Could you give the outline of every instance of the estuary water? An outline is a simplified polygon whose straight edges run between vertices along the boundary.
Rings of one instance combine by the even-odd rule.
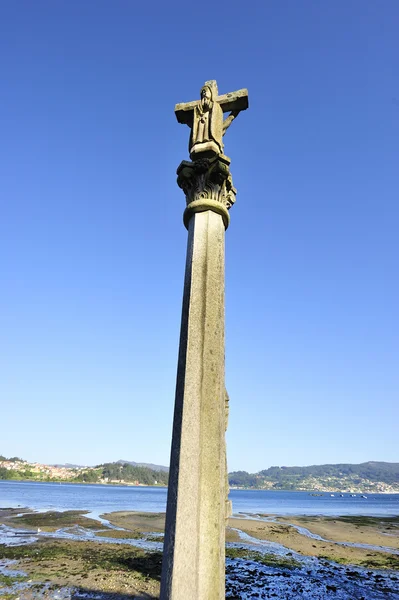
[[[0,508],[11,507],[26,507],[41,511],[54,510],[88,510],[93,517],[112,511],[127,511],[162,512],[166,510],[167,489],[158,487],[68,484],[29,482],[0,481]],[[399,515],[399,494],[365,494],[366,499],[359,494],[353,497],[349,494],[336,494],[324,493],[320,496],[313,496],[308,492],[266,491],[262,490],[231,490],[230,495],[233,505],[233,514],[244,513],[286,515],[359,515],[379,516]]]

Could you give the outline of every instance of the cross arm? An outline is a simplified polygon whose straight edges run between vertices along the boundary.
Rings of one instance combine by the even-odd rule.
[[[248,98],[248,89],[240,89],[240,90],[222,95],[217,97],[217,101],[220,105],[224,113],[233,111],[238,113],[239,112],[247,109],[249,105]],[[194,108],[198,105],[199,101],[195,100],[187,103],[180,103],[175,105],[175,114],[178,122],[183,124],[192,125]]]
[[[228,112],[235,111],[239,112],[245,110],[249,107],[248,94],[248,90],[244,88],[237,91],[218,96],[217,101],[222,108],[223,112]]]
[[[198,100],[186,103],[180,103],[175,105],[175,114],[178,122],[183,124],[187,124],[191,126],[193,119],[193,112],[195,107],[198,103]]]

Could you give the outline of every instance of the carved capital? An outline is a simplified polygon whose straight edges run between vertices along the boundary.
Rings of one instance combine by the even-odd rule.
[[[226,155],[220,155],[212,158],[204,158],[193,161],[182,161],[177,170],[177,182],[179,186],[184,192],[186,196],[187,205],[183,218],[185,226],[188,228],[188,224],[191,217],[195,212],[202,212],[208,210],[212,210],[222,215],[226,230],[229,224],[229,215],[228,211],[235,202],[236,190],[233,185],[232,178],[229,168],[230,160]]]

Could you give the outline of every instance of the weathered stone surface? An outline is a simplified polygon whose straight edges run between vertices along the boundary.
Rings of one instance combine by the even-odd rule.
[[[190,220],[183,304],[170,472],[161,594],[161,600],[223,600],[225,595],[224,580],[225,510],[226,485],[225,472],[225,426],[226,422],[224,364],[224,226],[221,216],[210,210],[193,214]]]
[[[228,471],[227,460],[226,441],[224,445],[225,457],[225,518],[227,523],[228,518],[232,516],[233,513],[232,508],[232,501],[230,501],[228,497],[229,495],[229,486]],[[229,396],[226,389],[225,391],[225,431],[227,431],[229,414],[229,401],[230,403]]]
[[[225,387],[224,362],[224,235],[229,223],[229,210],[235,201],[236,192],[229,169],[230,159],[223,154],[222,136],[238,113],[248,107],[248,92],[244,90],[218,97],[216,81],[207,81],[202,89],[200,101],[177,105],[175,111],[179,122],[189,124],[191,131],[189,148],[192,161],[183,161],[177,169],[178,184],[185,193],[187,206],[184,215],[184,223],[189,231],[183,302],[170,469],[161,590],[161,600],[225,600],[225,520],[231,513],[228,490],[225,433],[228,417],[228,397]],[[223,121],[225,111],[231,111],[229,116]]]
[[[222,139],[229,126],[239,113],[248,108],[248,91],[243,89],[220,96],[218,94],[217,84],[215,80],[206,81],[200,92],[201,100],[192,102],[176,104],[175,113],[178,121],[189,126],[191,130],[189,145],[190,156],[192,160],[206,157],[210,158],[223,153],[223,144]],[[229,116],[223,121],[223,112],[230,112]]]

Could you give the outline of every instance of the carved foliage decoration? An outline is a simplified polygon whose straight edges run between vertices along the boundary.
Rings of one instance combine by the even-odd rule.
[[[209,159],[209,158],[200,159],[193,162],[183,161],[177,171],[178,177],[177,182],[179,186],[184,192],[186,196],[187,204],[200,199],[216,201],[220,203],[228,209],[235,203],[236,190],[233,185],[232,178],[229,168],[229,161],[220,156]]]

